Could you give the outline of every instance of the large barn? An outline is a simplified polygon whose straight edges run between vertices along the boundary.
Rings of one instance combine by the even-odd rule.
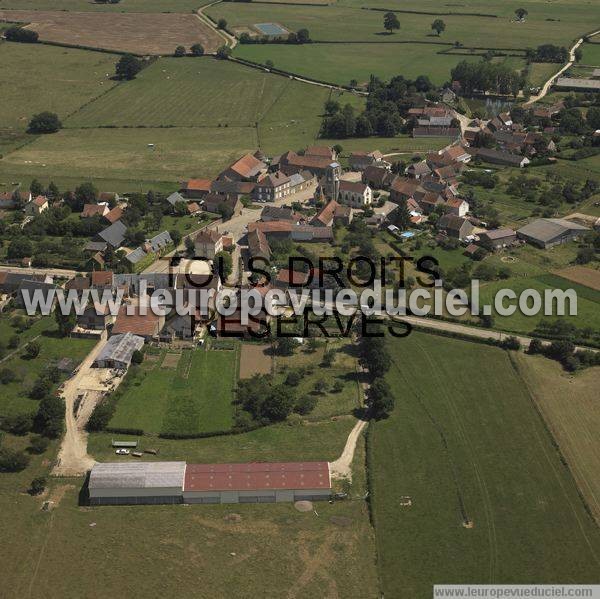
[[[91,469],[89,486],[90,505],[148,504],[203,503],[252,503],[291,502],[299,500],[327,500],[331,493],[331,479],[328,462],[241,463],[235,464],[187,464],[183,462],[120,462],[116,463],[98,463]]]

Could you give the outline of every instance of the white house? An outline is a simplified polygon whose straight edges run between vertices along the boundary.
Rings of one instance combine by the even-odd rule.
[[[45,196],[39,195],[33,199],[25,205],[25,214],[32,216],[39,215],[49,207],[48,200]]]

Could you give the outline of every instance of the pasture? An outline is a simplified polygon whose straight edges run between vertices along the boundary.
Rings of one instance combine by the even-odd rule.
[[[347,86],[352,78],[361,83],[368,83],[371,73],[385,80],[400,74],[408,78],[415,78],[421,75],[428,75],[434,83],[441,84],[448,80],[452,68],[463,59],[478,61],[481,57],[473,56],[439,54],[439,51],[449,47],[427,44],[403,44],[381,43],[334,44],[327,43],[298,46],[252,45],[238,45],[234,51],[235,56],[262,64],[271,59],[277,67],[300,75]]]
[[[223,38],[201,20],[195,14],[159,14],[55,11],[0,10],[0,20],[18,21],[31,24],[29,28],[38,32],[40,40],[62,44],[73,45],[144,55],[171,54],[179,44],[188,48],[195,43],[201,43],[206,52],[214,52],[223,42]]]
[[[208,4],[210,0],[125,0],[114,4],[109,2],[103,3],[90,0],[0,0],[0,9],[31,10],[71,11],[92,12],[110,12],[155,13],[170,12],[189,13],[204,5]]]
[[[125,390],[118,398],[116,412],[110,423],[111,428],[138,428],[147,433],[171,433],[190,434],[230,429],[233,422],[233,392],[237,370],[238,351],[223,351],[185,350],[181,352],[162,352],[157,360],[152,360],[131,372]]]
[[[111,89],[116,83],[109,78],[114,74],[117,57],[109,54],[41,45],[10,43],[1,43],[0,48],[0,60],[2,67],[3,90],[2,95],[2,109],[0,113],[0,129],[26,129],[29,121],[33,114],[47,110],[57,113],[61,119],[65,119],[84,104]]]
[[[533,583],[541,581],[572,583],[596,582],[600,559],[600,532],[585,510],[574,481],[558,455],[522,381],[511,364],[508,354],[500,349],[416,332],[404,339],[389,340],[393,361],[387,377],[397,403],[391,418],[370,425],[368,463],[371,479],[371,499],[376,533],[378,569],[385,595],[410,599],[428,596],[434,583]],[[412,505],[400,506],[401,497],[409,497]]]
[[[597,408],[597,388],[600,369],[590,368],[574,376],[565,372],[559,364],[543,357],[514,354],[514,362],[559,446],[596,521],[600,522],[600,442],[597,433],[600,422],[600,414]]]
[[[600,43],[594,42],[596,43],[584,43],[581,47],[583,53],[583,57],[581,63],[586,65],[600,67]]]

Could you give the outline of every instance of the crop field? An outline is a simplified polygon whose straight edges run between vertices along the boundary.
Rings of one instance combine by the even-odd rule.
[[[180,13],[189,13],[204,5],[208,4],[210,0],[125,0],[114,4],[109,2],[103,3],[90,0],[0,0],[0,9],[29,10],[73,11],[90,12],[108,12],[159,13],[165,12]]]
[[[64,357],[72,358],[74,368],[84,358],[94,345],[95,341],[90,339],[62,338],[58,337],[54,318],[46,317],[37,320],[30,328],[20,335],[20,349],[26,342],[35,340],[41,347],[38,357],[31,359],[24,358],[21,350],[7,350],[7,357],[1,364],[1,368],[11,369],[17,377],[13,382],[0,385],[0,416],[10,416],[18,414],[34,414],[37,410],[40,401],[29,398],[28,393],[34,382],[45,369]],[[1,339],[5,342],[16,332],[5,319],[1,319],[0,324]]]
[[[270,374],[272,366],[273,358],[270,349],[270,345],[254,343],[242,343],[240,353],[240,379],[245,379],[250,378],[256,374]]]
[[[600,441],[596,432],[600,424],[600,414],[597,408],[597,388],[600,369],[591,368],[579,373],[575,376],[564,372],[560,365],[543,357],[515,354],[514,358],[518,370],[559,445],[561,450],[586,501],[596,520],[600,523]]]
[[[132,379],[118,400],[116,413],[110,423],[111,427],[141,429],[148,433],[195,433],[229,429],[232,425],[232,403],[238,356],[237,351],[186,351],[180,354],[164,352],[159,359],[132,373]]]
[[[393,363],[387,378],[396,396],[396,409],[390,418],[370,425],[368,461],[372,480],[372,501],[378,553],[378,567],[385,596],[411,598],[428,597],[434,583],[532,583],[542,580],[569,583],[596,583],[600,557],[600,532],[585,510],[574,481],[558,455],[522,381],[514,369],[507,353],[496,348],[414,332],[408,338],[389,342]],[[410,499],[411,505],[399,506],[402,497]]]
[[[441,84],[448,80],[452,68],[460,61],[466,59],[478,61],[480,57],[438,54],[443,47],[429,44],[391,44],[387,43],[367,44],[363,43],[351,44],[326,44],[295,46],[255,45],[238,45],[234,51],[235,56],[263,64],[268,60],[272,60],[276,67],[298,74],[334,83],[347,85],[354,78],[360,83],[367,83],[372,73],[385,80],[400,74],[410,79],[426,73],[434,83]]]
[[[2,95],[2,109],[0,113],[0,129],[26,129],[29,121],[33,114],[46,110],[56,112],[62,120],[88,101],[106,92],[116,84],[106,75],[113,76],[117,58],[113,55],[82,50],[29,44],[3,43],[0,47],[0,60],[2,67],[3,90]]]
[[[213,52],[223,43],[223,39],[212,29],[193,14],[159,14],[88,12],[37,11],[15,10],[10,11],[0,10],[0,19],[30,23],[29,28],[38,32],[41,40],[58,43],[146,55],[159,54],[172,54],[176,46],[181,45],[189,48],[194,43],[201,43],[207,52]]]

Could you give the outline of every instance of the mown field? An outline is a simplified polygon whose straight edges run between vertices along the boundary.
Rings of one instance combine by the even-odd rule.
[[[600,532],[585,510],[570,473],[562,463],[522,381],[511,364],[508,354],[495,348],[413,332],[407,339],[390,341],[393,363],[387,378],[397,399],[395,411],[389,419],[375,423],[369,433],[369,464],[372,486],[372,504],[376,531],[379,571],[385,596],[409,598],[429,597],[433,583],[486,583],[597,583],[600,563]],[[402,497],[410,497],[411,506],[399,506]]]
[[[515,354],[514,359],[519,372],[559,445],[561,450],[594,517],[600,523],[600,440],[597,435],[600,425],[600,414],[597,408],[597,393],[600,374],[600,368],[591,368],[579,373],[575,376],[564,372],[560,365],[542,357],[533,357]]]
[[[117,59],[114,55],[81,50],[39,45],[11,43],[0,43],[0,61],[2,65],[2,109],[0,113],[0,129],[26,129],[29,121],[33,114],[46,110],[56,112],[62,120],[87,102],[111,89],[115,84],[107,75],[113,76]]]
[[[142,13],[179,12],[192,12],[203,5],[208,4],[210,0],[123,0],[117,3],[102,3],[89,0],[0,0],[0,9],[30,10],[84,11],[111,12],[138,12]]]
[[[428,75],[433,82],[440,85],[449,79],[451,69],[462,60],[481,60],[476,56],[452,55],[438,54],[445,47],[429,44],[397,44],[385,43],[367,44],[363,43],[351,44],[331,44],[325,43],[300,46],[250,45],[238,45],[234,52],[235,56],[263,64],[268,60],[273,61],[276,67],[300,75],[347,86],[352,78],[361,83],[367,83],[372,73],[385,80],[400,74],[409,78],[415,78],[421,75]]]
[[[593,66],[600,66],[600,43],[586,43],[581,46],[583,53],[583,57],[580,63]]]
[[[111,428],[138,428],[147,433],[169,433],[190,434],[231,429],[233,422],[233,391],[236,380],[238,361],[238,351],[222,351],[186,350],[181,353],[167,352],[147,355],[145,363],[131,373],[124,393],[119,397],[116,412],[110,423]]]

